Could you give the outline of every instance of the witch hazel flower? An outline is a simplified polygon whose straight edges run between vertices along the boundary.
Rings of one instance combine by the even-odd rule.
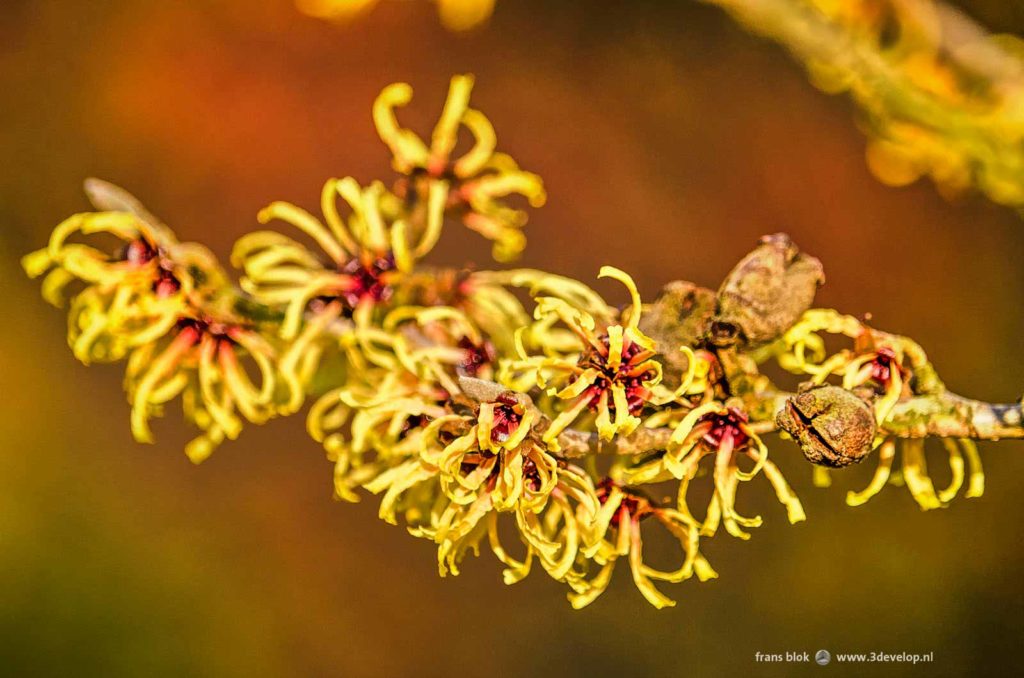
[[[591,575],[584,571],[574,573],[567,581],[574,591],[568,595],[569,601],[576,610],[593,603],[609,586],[616,563],[623,558],[627,560],[633,581],[640,593],[656,608],[672,607],[676,603],[656,588],[654,581],[677,583],[696,575],[701,582],[719,576],[699,551],[700,525],[688,515],[674,509],[660,506],[637,488],[625,486],[609,478],[605,478],[597,485],[597,495],[601,505],[596,518],[584,538],[589,543],[582,552],[584,569],[590,559],[600,568],[596,574]],[[680,567],[672,571],[659,570],[644,562],[641,522],[651,519],[679,542],[684,555]]]
[[[698,365],[693,352],[689,347],[678,348],[691,356],[689,372],[676,390],[669,390],[662,386],[662,363],[657,360],[659,353],[655,342],[639,329],[642,306],[639,293],[631,277],[615,267],[604,266],[598,276],[616,279],[627,288],[632,302],[617,322],[605,314],[596,316],[562,298],[545,296],[537,299],[536,324],[528,329],[532,343],[548,349],[549,354],[542,356],[529,355],[522,338],[527,332],[520,332],[519,359],[507,361],[501,378],[516,388],[540,387],[559,402],[559,411],[544,434],[544,442],[557,448],[559,434],[583,420],[585,426],[593,425],[601,438],[607,440],[633,432],[641,423],[641,415],[646,407],[663,404],[681,398],[691,385]],[[565,347],[566,351],[551,351],[551,347]]]
[[[374,104],[373,116],[379,135],[393,153],[393,168],[404,176],[395,187],[396,193],[413,206],[422,200],[422,196],[441,189],[448,210],[466,226],[494,242],[493,255],[498,262],[512,260],[520,254],[526,243],[522,230],[527,220],[527,212],[506,205],[504,199],[513,194],[524,196],[532,207],[541,207],[547,198],[538,175],[521,170],[510,156],[495,152],[496,136],[492,125],[483,113],[468,106],[474,80],[472,75],[453,76],[441,117],[433,131],[429,145],[413,132],[400,126],[395,116],[395,109],[410,103],[413,89],[406,83],[393,84],[384,89]],[[467,129],[474,141],[472,147],[457,159],[453,157],[461,128]]]

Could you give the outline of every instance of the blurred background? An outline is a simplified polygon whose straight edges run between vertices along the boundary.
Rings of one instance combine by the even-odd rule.
[[[433,125],[452,73],[476,73],[475,105],[491,117],[503,149],[546,179],[550,203],[532,215],[524,264],[592,281],[603,263],[632,272],[647,299],[673,278],[714,286],[760,235],[783,230],[824,262],[828,280],[818,304],[872,317],[878,327],[910,335],[924,345],[951,389],[985,400],[1011,401],[1024,390],[1024,224],[1017,215],[975,196],[948,203],[927,181],[902,189],[885,188],[869,175],[852,104],[817,92],[781,48],[745,34],[718,9],[680,0],[500,0],[488,24],[466,34],[445,31],[431,2],[383,0],[355,22],[339,25],[302,15],[289,0],[207,0],[203,2],[7,0],[0,7],[0,438],[0,675],[184,676],[699,675],[833,673],[896,675],[914,672],[907,666],[756,665],[754,652],[935,652],[928,675],[1005,675],[1019,663],[1024,587],[1024,443],[983,444],[988,483],[985,497],[923,514],[904,489],[889,488],[864,507],[846,508],[845,491],[866,485],[872,464],[837,475],[832,489],[813,489],[809,469],[792,444],[775,444],[773,453],[805,503],[809,522],[790,527],[766,483],[751,483],[741,504],[767,519],[748,544],[720,536],[705,547],[721,579],[666,589],[680,604],[661,613],[647,606],[621,567],[609,593],[581,612],[571,611],[561,586],[538,575],[506,588],[493,558],[470,560],[459,578],[437,578],[433,547],[377,520],[374,500],[350,507],[331,500],[331,468],[298,417],[252,427],[197,469],[180,451],[188,436],[174,415],[158,425],[155,447],[132,443],[118,366],[82,367],[66,349],[64,314],[46,305],[17,264],[62,218],[87,208],[80,181],[93,174],[127,187],[188,240],[203,240],[225,258],[233,240],[255,226],[256,210],[275,198],[315,207],[323,179],[350,174],[362,181],[389,177],[389,156],[373,131],[369,106],[382,86],[401,79],[415,85],[416,97],[402,119],[423,133]],[[992,30],[1024,32],[1024,9],[999,0],[957,3]],[[488,244],[452,226],[434,259],[442,264],[487,263]]]

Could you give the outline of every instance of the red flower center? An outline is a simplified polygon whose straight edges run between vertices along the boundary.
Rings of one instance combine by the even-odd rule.
[[[418,414],[416,415],[412,415],[408,417],[403,425],[402,432],[403,434],[408,432],[408,431],[426,426],[430,420],[425,414]]]
[[[179,330],[189,330],[194,331],[197,339],[204,336],[208,336],[216,340],[218,344],[234,345],[238,344],[231,336],[234,330],[232,326],[221,322],[217,322],[207,318],[181,318],[177,323]]]
[[[531,490],[535,492],[539,491],[542,483],[540,475],[535,462],[531,459],[525,459],[523,466],[523,475],[526,486]]]
[[[154,292],[158,297],[163,298],[169,297],[177,293],[181,288],[181,284],[175,276],[171,272],[161,268],[159,275],[152,288]]]
[[[157,256],[157,250],[146,241],[140,238],[132,241],[127,244],[122,251],[121,259],[135,265],[143,265]]]
[[[651,369],[642,367],[643,363],[654,354],[628,339],[624,339],[621,361],[617,369],[612,369],[608,363],[610,348],[608,334],[599,336],[600,348],[590,347],[581,358],[578,364],[585,369],[592,368],[598,370],[599,375],[587,391],[590,397],[588,405],[591,409],[597,409],[603,393],[611,388],[612,384],[619,384],[624,388],[629,414],[637,414],[651,396],[651,392],[643,384],[653,376]],[[615,415],[614,400],[609,395],[608,404],[611,415]]]
[[[493,364],[496,358],[496,352],[492,343],[486,340],[480,344],[476,344],[467,337],[462,337],[456,346],[464,351],[464,357],[457,367],[464,375],[475,377],[483,367]]]
[[[153,245],[143,238],[138,238],[126,244],[121,253],[121,260],[136,266],[142,266],[155,259],[158,263],[157,268],[157,277],[152,286],[153,291],[159,298],[165,298],[177,293],[181,288],[181,284],[172,271],[169,263],[165,263],[165,259],[163,251]]]
[[[900,369],[895,351],[887,347],[882,347],[877,350],[876,357],[869,363],[870,367],[870,378],[883,386],[888,385],[893,375],[893,371]]]
[[[350,278],[349,287],[339,295],[352,308],[365,299],[374,302],[386,301],[392,295],[392,289],[383,279],[384,274],[396,269],[395,259],[392,253],[372,260],[369,264],[365,264],[359,259],[352,259],[342,267],[341,272]]]
[[[503,394],[497,399],[494,411],[494,417],[491,432],[491,441],[497,443],[503,443],[508,440],[517,429],[522,419],[522,415],[515,409],[518,404],[517,400],[512,395]]]
[[[653,511],[651,502],[647,497],[629,490],[616,483],[609,477],[605,477],[598,484],[596,488],[596,495],[601,505],[606,504],[610,498],[613,489],[617,487],[623,491],[624,495],[618,509],[612,517],[610,523],[613,527],[618,528],[624,515],[628,513],[632,519],[643,520],[650,516]]]
[[[750,439],[743,429],[743,425],[747,423],[748,419],[747,415],[738,409],[730,407],[725,414],[709,414],[702,418],[701,422],[710,422],[710,429],[702,436],[705,442],[715,448],[719,448],[727,438],[731,440],[734,447],[740,447]]]

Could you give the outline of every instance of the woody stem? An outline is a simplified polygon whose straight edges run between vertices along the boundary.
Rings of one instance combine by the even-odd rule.
[[[896,404],[881,428],[883,434],[903,439],[916,439],[930,437],[967,438],[977,440],[1024,439],[1024,408],[1021,403],[996,404],[965,398],[950,392],[916,396]],[[565,457],[579,457],[595,454],[609,454],[629,456],[665,449],[672,434],[671,427],[640,428],[630,434],[619,436],[610,441],[601,441],[597,434],[568,430],[559,437]],[[776,390],[747,397],[756,401],[749,410],[778,412],[793,394]],[[777,428],[773,417],[752,421],[751,425],[760,433],[776,432]]]

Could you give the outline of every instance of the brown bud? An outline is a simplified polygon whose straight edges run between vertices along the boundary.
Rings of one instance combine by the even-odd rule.
[[[817,289],[824,281],[824,272],[820,260],[801,252],[787,234],[779,233],[763,237],[759,246],[740,261],[727,277],[718,292],[718,313],[715,318],[712,340],[718,343],[738,343],[746,347],[755,347],[773,341],[794,324],[811,305]]]
[[[95,208],[102,211],[125,212],[132,214],[150,226],[159,225],[160,221],[155,217],[142,205],[140,201],[125,190],[111,183],[95,178],[87,178],[84,183],[84,190],[88,198]]]
[[[877,430],[872,408],[866,401],[851,391],[831,385],[810,388],[788,399],[784,407],[776,417],[777,425],[792,436],[799,444],[807,460],[818,465],[838,468],[859,462],[870,453]]]
[[[676,350],[679,346],[695,346],[703,339],[709,328],[716,309],[716,297],[713,291],[685,281],[674,281],[665,286],[657,300],[645,309],[640,321],[640,329],[655,340],[663,352],[667,363],[681,373],[687,368],[685,355]]]

